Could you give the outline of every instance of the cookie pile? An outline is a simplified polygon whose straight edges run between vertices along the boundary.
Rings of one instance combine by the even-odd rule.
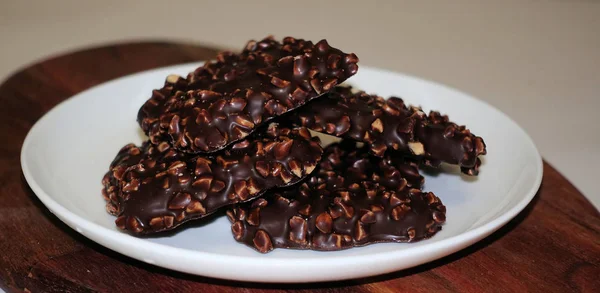
[[[339,85],[358,72],[357,56],[332,47],[324,40],[314,42],[288,37],[279,42],[270,37],[258,41],[250,41],[239,54],[224,52],[186,76],[169,75],[162,88],[155,90],[139,111],[137,120],[149,139],[140,146],[128,144],[119,151],[102,181],[107,211],[116,217],[116,226],[135,235],[151,234],[173,229],[188,221],[201,219],[223,208],[231,222],[232,237],[264,254],[275,248],[337,250],[380,242],[412,242],[434,236],[445,221],[446,208],[436,195],[422,190],[424,181],[418,170],[419,165],[436,167],[443,163],[458,165],[467,175],[477,175],[481,162],[478,157],[487,153],[482,138],[474,135],[466,128],[449,121],[447,116],[431,111],[428,116],[418,107],[406,105],[401,98],[392,97],[387,99]],[[341,138],[340,142],[325,146],[309,130]]]

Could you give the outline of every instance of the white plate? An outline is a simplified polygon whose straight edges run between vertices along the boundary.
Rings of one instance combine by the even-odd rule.
[[[427,176],[425,188],[439,196],[447,207],[447,222],[439,233],[429,240],[411,244],[379,244],[336,252],[299,251],[278,249],[264,256],[233,240],[227,218],[219,218],[210,224],[188,228],[169,236],[140,239],[118,231],[114,224],[114,218],[105,212],[104,203],[100,193],[102,177],[119,148],[130,142],[140,143],[144,139],[135,120],[138,109],[149,96],[151,89],[158,87],[169,73],[186,74],[200,64],[196,63],[162,68],[128,76],[94,87],[67,100],[50,111],[32,127],[22,147],[21,162],[26,180],[42,202],[61,220],[83,235],[108,248],[148,263],[188,273],[219,278],[263,282],[304,282],[337,280],[377,275],[411,267],[437,259],[462,249],[489,235],[519,213],[532,199],[539,187],[542,176],[542,160],[530,137],[513,121],[495,108],[466,94],[439,84],[400,74],[363,66],[350,82],[354,86],[383,96],[398,95],[410,103],[422,105],[425,110],[436,109],[448,114],[453,121],[466,125],[476,134],[484,137],[488,150],[479,177],[469,178],[458,174],[455,169],[435,177]]]

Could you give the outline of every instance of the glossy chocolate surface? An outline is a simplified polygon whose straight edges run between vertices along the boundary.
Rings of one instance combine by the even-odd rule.
[[[402,99],[396,97],[392,97],[386,100],[381,97],[363,92],[353,93],[350,87],[337,87],[330,93],[324,97],[311,102],[289,116],[294,122],[317,131],[370,144],[373,155],[382,156],[389,150],[412,155],[422,158],[427,165],[436,166],[442,162],[459,165],[464,173],[471,175],[477,175],[479,166],[481,162],[478,156],[486,154],[486,147],[482,138],[472,134],[465,126],[460,126],[450,121],[448,117],[432,110],[428,116],[422,112],[420,108],[406,105]]]
[[[141,108],[138,114],[138,122],[154,144],[166,141],[178,150],[190,153],[210,153],[220,150],[233,143],[242,139],[270,120],[296,108],[329,91],[356,73],[358,58],[353,54],[347,54],[330,46],[324,39],[315,44],[309,41],[287,37],[281,43],[269,37],[258,42],[251,40],[240,54],[225,52],[219,54],[216,61],[208,62],[191,73],[185,78],[174,75],[167,77],[164,88],[153,91],[152,96]]]
[[[282,190],[275,190],[263,197],[248,203],[237,205],[226,213],[232,223],[232,231],[235,239],[264,253],[276,248],[310,249],[315,250],[338,250],[380,242],[413,242],[430,237],[439,231],[445,220],[446,208],[434,194],[420,191],[423,180],[414,164],[370,156],[366,149],[358,149],[351,144],[345,143],[332,145],[326,148],[318,170],[300,185]]]
[[[119,228],[128,230],[135,234],[146,234],[172,229],[189,220],[202,218],[227,205],[250,200],[259,196],[270,188],[288,186],[296,183],[307,176],[314,170],[321,158],[322,150],[317,137],[312,137],[306,128],[291,129],[279,126],[273,122],[264,132],[237,143],[229,149],[210,156],[194,155],[177,152],[166,141],[157,146],[147,142],[140,147],[129,145],[120,151],[103,181],[105,187],[103,193],[108,200],[106,210],[117,216],[116,223]]]

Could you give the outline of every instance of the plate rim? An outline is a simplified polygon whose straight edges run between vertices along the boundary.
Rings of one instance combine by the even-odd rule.
[[[119,248],[134,247],[141,251],[161,251],[161,255],[175,255],[184,254],[191,258],[203,260],[205,264],[209,258],[214,262],[230,263],[260,260],[261,266],[280,265],[282,261],[286,262],[285,267],[297,265],[309,265],[316,260],[321,260],[319,256],[309,256],[301,258],[286,257],[268,258],[261,254],[254,256],[232,255],[192,250],[149,241],[143,238],[137,238],[125,233],[107,228],[82,217],[71,211],[57,202],[38,185],[27,162],[27,151],[38,129],[50,115],[76,99],[101,86],[108,86],[112,83],[140,75],[149,74],[155,71],[163,71],[170,70],[175,71],[200,65],[205,62],[190,62],[151,69],[119,77],[96,85],[78,93],[60,102],[39,118],[29,130],[23,142],[20,153],[21,169],[28,184],[36,195],[45,206],[65,224],[85,237],[109,249],[141,261],[182,272],[190,273],[190,270],[184,270],[168,264],[158,264],[154,261],[138,257],[125,252]],[[541,184],[543,176],[543,161],[538,149],[529,134],[509,116],[492,105],[460,90],[447,85],[408,74],[370,66],[362,65],[363,71],[377,71],[384,74],[400,76],[424,83],[430,86],[440,87],[460,94],[471,102],[480,103],[501,115],[505,119],[521,131],[526,139],[525,143],[531,147],[535,154],[535,162],[536,178],[528,191],[523,193],[523,198],[510,209],[478,227],[442,240],[400,250],[376,252],[350,257],[352,263],[372,262],[382,258],[394,258],[396,254],[418,253],[426,255],[441,249],[450,250],[444,256],[452,254],[477,242],[496,231],[521,212],[531,201],[535,196]],[[233,278],[226,276],[211,274],[209,269],[206,273],[196,274],[224,279],[232,279],[248,281],[253,280],[248,278]],[[350,258],[346,255],[329,255],[328,259],[338,260]],[[102,241],[93,238],[106,238],[117,244],[109,246]],[[272,282],[299,282],[293,280],[289,281],[273,280]],[[325,276],[317,281],[330,280]],[[302,282],[311,282],[311,280],[298,280]],[[435,257],[424,263],[440,258]],[[264,283],[269,280],[259,280]]]

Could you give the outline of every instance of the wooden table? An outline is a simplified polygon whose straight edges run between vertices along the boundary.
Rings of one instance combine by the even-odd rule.
[[[2,83],[0,87],[0,233],[0,286],[7,291],[31,291],[86,292],[90,291],[123,292],[187,291],[206,292],[225,292],[240,288],[246,288],[245,292],[261,292],[266,290],[281,292],[296,289],[307,291],[340,292],[411,292],[450,291],[473,292],[492,291],[523,292],[527,291],[550,292],[581,291],[600,292],[600,215],[588,201],[567,180],[548,164],[544,163],[544,178],[540,191],[526,209],[500,230],[475,245],[439,260],[410,269],[376,277],[347,281],[310,284],[267,284],[245,283],[199,277],[176,272],[149,265],[116,253],[92,242],[66,226],[46,209],[29,188],[21,172],[19,154],[26,133],[37,119],[59,102],[94,85],[128,74],[157,67],[213,58],[217,52],[213,49],[192,45],[168,43],[135,43],[108,46],[75,52],[50,59],[24,68]]]

